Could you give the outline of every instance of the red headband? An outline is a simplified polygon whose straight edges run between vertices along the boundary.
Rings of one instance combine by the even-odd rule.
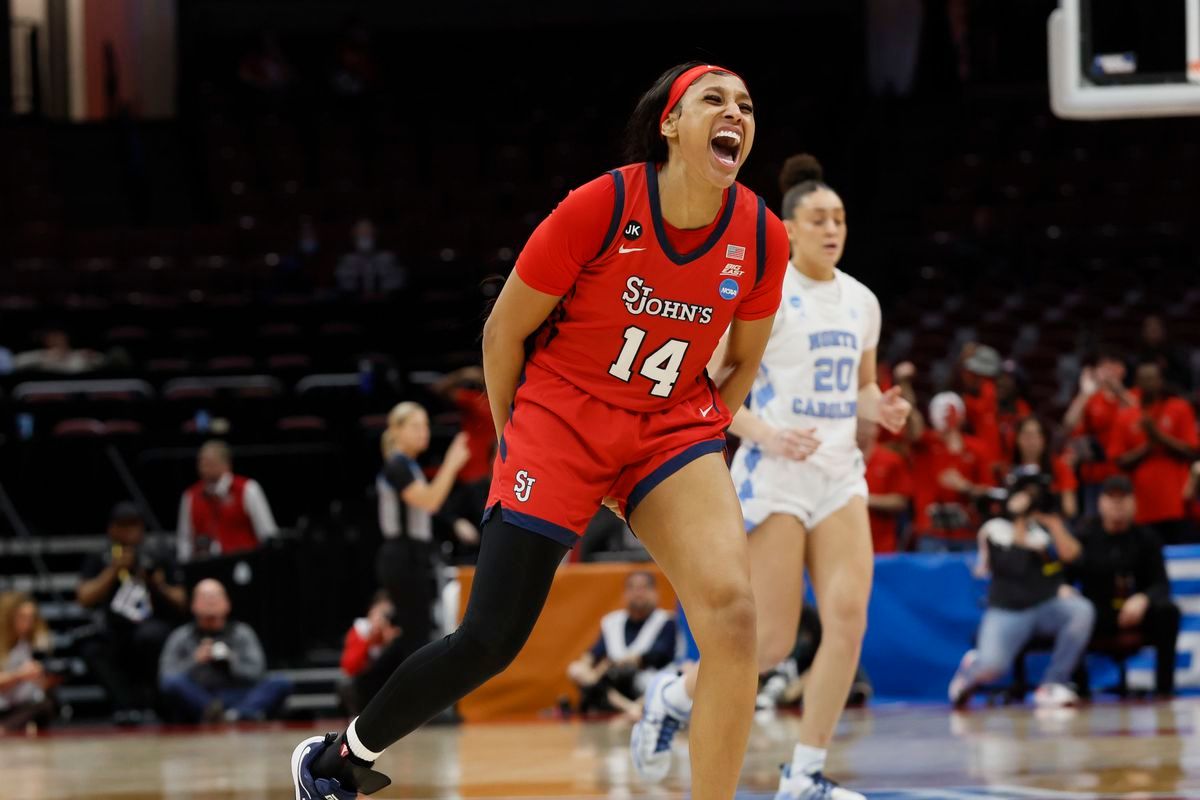
[[[676,106],[688,88],[697,80],[704,75],[713,72],[724,72],[742,79],[737,74],[723,67],[714,65],[697,65],[678,76],[672,84],[668,98],[660,117],[660,126],[667,118],[672,109]]]

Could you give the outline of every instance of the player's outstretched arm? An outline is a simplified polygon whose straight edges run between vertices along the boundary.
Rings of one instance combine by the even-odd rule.
[[[506,282],[484,326],[482,345],[485,382],[498,439],[502,434],[516,390],[517,382],[525,361],[525,340],[544,322],[561,298],[538,291],[526,284],[514,270]]]

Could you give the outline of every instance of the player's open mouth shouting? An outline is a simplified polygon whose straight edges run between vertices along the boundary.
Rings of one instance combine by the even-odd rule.
[[[742,133],[739,127],[728,123],[719,125],[711,141],[711,150],[718,163],[729,169],[736,169],[738,165],[738,158],[741,151],[742,139]]]

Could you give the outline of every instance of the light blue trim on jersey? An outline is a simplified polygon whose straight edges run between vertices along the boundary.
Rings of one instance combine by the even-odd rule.
[[[748,477],[743,481],[738,490],[738,497],[740,501],[744,501],[754,498],[754,489],[752,478],[748,475],[752,475],[762,458],[762,450],[756,445],[749,448],[746,452],[746,456],[744,462]]]
[[[760,462],[762,458],[762,451],[758,445],[753,445],[748,450],[746,455],[745,464],[748,473],[753,473]]]
[[[762,408],[775,398],[776,393],[772,383],[768,382],[753,392],[753,407],[758,408]]]

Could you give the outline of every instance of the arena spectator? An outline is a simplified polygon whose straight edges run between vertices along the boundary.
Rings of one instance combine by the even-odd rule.
[[[397,616],[395,606],[386,590],[381,590],[376,594],[366,617],[356,619],[345,637],[340,666],[346,678],[337,689],[344,710],[351,715],[356,715],[384,684],[394,670],[420,643],[400,639],[403,631],[396,623]]]
[[[1170,338],[1164,322],[1161,316],[1153,314],[1144,318],[1141,330],[1138,357],[1139,363],[1150,361],[1156,363],[1162,371],[1164,379],[1173,391],[1189,391],[1192,385],[1190,360],[1186,351],[1173,343]]]
[[[136,724],[142,720],[144,710],[153,703],[152,695],[160,651],[171,630],[173,621],[186,610],[186,593],[169,554],[156,552],[145,543],[145,528],[142,516],[135,505],[126,502],[118,504],[111,513],[108,528],[109,546],[104,552],[91,556],[84,564],[76,597],[79,604],[85,608],[101,610],[100,633],[82,644],[81,651],[90,669],[105,689],[114,710],[114,721],[120,724]]]
[[[1068,519],[1074,519],[1078,512],[1078,482],[1073,469],[1064,456],[1052,455],[1045,427],[1038,417],[1028,415],[1017,423],[1015,440],[1011,452],[1010,467],[1035,467],[1053,478],[1052,490],[1059,499],[1061,513]]]
[[[391,410],[381,444],[385,464],[376,481],[379,506],[379,524],[384,539],[376,563],[378,584],[387,591],[396,609],[396,620],[403,632],[397,646],[411,652],[429,642],[433,633],[432,609],[436,597],[437,569],[440,559],[434,538],[433,517],[447,499],[460,471],[470,457],[466,434],[458,434],[448,448],[436,476],[428,481],[416,460],[430,445],[430,424],[427,412],[417,403],[404,401]],[[477,541],[479,533],[469,521],[454,525],[456,536]]]
[[[65,374],[79,374],[94,371],[104,366],[105,358],[102,354],[91,350],[74,348],[66,331],[59,329],[49,329],[41,335],[42,348],[15,354],[13,358],[13,371],[26,370]]]
[[[605,615],[601,621],[600,634],[594,646],[568,667],[567,675],[581,692],[580,712],[617,710],[633,714],[640,708],[636,702],[641,697],[655,673],[672,662],[675,654],[676,625],[671,613],[660,608],[655,575],[640,571],[629,574],[625,581],[624,598],[625,608]]]
[[[214,440],[205,443],[199,450],[197,461],[199,480],[184,492],[181,499],[177,529],[179,561],[185,563],[198,558],[255,550],[265,540],[276,535],[278,530],[267,499],[260,485],[252,479],[234,474],[232,470],[232,452],[224,442]]]
[[[1123,475],[1115,475],[1105,481],[1099,503],[1099,518],[1090,520],[1081,537],[1082,556],[1071,565],[1071,575],[1080,581],[1083,592],[1097,611],[1096,638],[1111,637],[1124,630],[1139,630],[1156,651],[1156,694],[1166,697],[1173,694],[1177,642],[1182,612],[1171,600],[1170,585],[1162,552],[1162,542],[1154,531],[1134,523],[1136,502],[1131,481]]]
[[[1167,393],[1161,368],[1157,362],[1147,361],[1137,366],[1136,379],[1141,395],[1141,406],[1122,409],[1113,424],[1109,451],[1119,467],[1131,476],[1137,503],[1136,523],[1153,527],[1165,544],[1177,544],[1193,539],[1185,517],[1184,494],[1190,467],[1200,444],[1194,410],[1186,400]]]
[[[195,586],[192,603],[193,621],[178,628],[170,635],[163,649],[159,671],[159,685],[164,696],[178,717],[189,722],[208,722],[265,719],[278,709],[291,691],[291,685],[286,679],[267,677],[265,656],[257,635],[247,624],[230,620],[230,602],[224,586],[216,580],[206,579]]]
[[[996,379],[997,419],[1000,439],[1001,453],[1007,454],[1012,452],[1016,442],[1018,423],[1033,414],[1032,408],[1022,395],[1021,384],[1018,368],[1013,361],[1009,360],[1002,365],[1002,369]]]
[[[272,31],[264,31],[258,37],[253,47],[242,56],[238,68],[238,79],[243,86],[265,95],[278,94],[288,89],[293,80],[294,71],[283,50],[276,33]]]
[[[375,226],[371,220],[363,218],[357,221],[351,230],[353,250],[343,255],[337,264],[335,277],[338,289],[344,296],[352,298],[369,299],[384,297],[403,289],[407,282],[407,272],[398,265],[392,252],[378,249]]]
[[[357,618],[345,636],[340,665],[343,674],[351,678],[358,676],[374,662],[388,645],[397,638],[401,631],[394,623],[395,608],[386,591],[380,591],[376,595],[366,616]]]
[[[40,659],[49,654],[52,646],[48,627],[42,618],[35,602],[27,595],[13,592],[0,595],[0,727],[16,731],[32,723],[43,726],[53,718],[55,705],[48,693],[57,680],[47,673]]]
[[[1079,390],[1064,416],[1063,425],[1072,435],[1071,447],[1079,464],[1079,477],[1082,495],[1082,511],[1085,516],[1093,516],[1097,511],[1097,504],[1103,482],[1120,471],[1108,452],[1111,442],[1113,425],[1121,409],[1139,405],[1138,396],[1124,387],[1126,366],[1119,354],[1111,350],[1100,350],[1093,366],[1086,366],[1081,372]]]
[[[915,528],[918,549],[927,552],[972,550],[976,545],[975,502],[993,483],[991,461],[986,447],[977,439],[962,432],[966,411],[962,398],[951,392],[937,394],[930,402],[929,413],[932,430],[927,429],[915,408],[912,416],[917,418],[908,430],[911,442],[914,482]]]
[[[329,273],[327,260],[323,256],[319,232],[311,215],[302,215],[298,218],[295,242],[290,251],[285,253],[272,275],[272,287],[276,292],[293,293],[305,293],[316,287],[328,287],[332,277]]]
[[[467,444],[470,456],[458,475],[455,487],[447,504],[447,510],[456,517],[471,520],[481,520],[490,487],[492,466],[495,455],[496,435],[484,383],[483,369],[478,366],[467,366],[449,373],[434,384],[433,390],[454,405],[460,413],[462,431],[467,434]]]
[[[1192,532],[1200,531],[1200,461],[1196,461],[1190,467],[1188,480],[1185,485],[1184,493],[1185,509],[1185,516]]]
[[[900,519],[908,511],[913,492],[910,466],[905,458],[890,446],[879,443],[879,426],[875,422],[860,418],[858,422],[858,445],[864,457],[868,491],[868,506],[874,551],[878,553],[891,553],[898,549],[898,534]]]
[[[1003,459],[996,378],[1000,374],[1002,363],[999,353],[992,347],[975,343],[967,343],[961,352],[958,379],[961,398],[965,408],[966,428],[985,449],[989,465],[993,467],[1001,463]]]
[[[1090,602],[1063,581],[1063,563],[1073,562],[1080,555],[1081,545],[1068,531],[1060,515],[1045,510],[1048,477],[1035,470],[1019,469],[1010,480],[1011,492],[1005,504],[1005,514],[988,520],[981,528],[980,572],[991,572],[988,602],[977,638],[977,648],[966,652],[948,689],[951,702],[957,706],[966,705],[975,687],[995,680],[1007,672],[1022,649],[1034,636],[1054,637],[1052,660],[1034,697],[1038,706],[1062,706],[1077,703],[1078,695],[1067,684],[1089,642],[1096,614]]]
[[[339,95],[346,98],[354,98],[361,97],[372,89],[377,78],[378,72],[371,46],[369,28],[359,19],[349,19],[346,24],[335,48],[333,72],[331,78],[333,90]]]

